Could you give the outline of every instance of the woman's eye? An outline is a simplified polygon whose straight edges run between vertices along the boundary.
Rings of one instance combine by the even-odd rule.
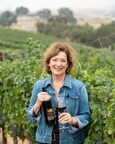
[[[66,60],[61,59],[63,60],[53,59],[52,60],[52,61],[57,62],[58,61],[62,62],[66,62]]]
[[[51,60],[54,61],[58,61],[55,59]]]
[[[61,60],[61,62],[66,62],[66,60]]]

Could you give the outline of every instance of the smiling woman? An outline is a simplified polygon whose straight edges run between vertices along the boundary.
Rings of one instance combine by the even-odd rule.
[[[83,143],[85,138],[85,134],[83,128],[89,123],[90,113],[88,101],[88,97],[86,89],[84,84],[80,81],[71,77],[71,73],[74,66],[76,60],[76,56],[75,51],[69,44],[58,42],[60,43],[55,43],[53,44],[45,51],[44,56],[44,67],[47,73],[50,74],[50,77],[40,80],[37,81],[34,87],[31,98],[29,107],[26,109],[28,116],[33,122],[35,120],[39,121],[39,125],[36,132],[36,139],[39,143],[39,144],[43,143],[48,144],[68,144],[81,144]],[[54,124],[49,126],[45,121],[45,116],[43,112],[43,102],[49,100],[49,98],[50,98],[52,105],[53,110],[55,114],[55,122]],[[60,107],[56,104],[58,103],[59,105],[59,96],[62,101],[62,95],[64,99],[63,111],[58,111]],[[42,92],[42,91],[43,86],[44,88],[45,86],[46,92]],[[61,105],[62,107],[62,102]]]

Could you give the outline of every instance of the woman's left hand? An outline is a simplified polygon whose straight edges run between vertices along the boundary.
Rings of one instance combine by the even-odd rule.
[[[70,123],[71,125],[72,118],[70,114],[68,113],[62,112],[64,113],[60,113],[59,118],[59,123],[65,124],[66,123]]]
[[[78,123],[77,119],[73,117],[68,113],[62,112],[64,113],[60,113],[59,118],[59,123],[64,124],[68,123],[72,125],[78,125]]]

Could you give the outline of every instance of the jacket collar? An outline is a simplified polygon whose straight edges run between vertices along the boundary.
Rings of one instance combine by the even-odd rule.
[[[63,86],[65,86],[71,88],[72,88],[72,86],[71,79],[72,79],[70,75],[68,73],[65,78]],[[52,77],[50,76],[51,77],[47,78],[45,86],[50,85],[48,84],[52,85]]]

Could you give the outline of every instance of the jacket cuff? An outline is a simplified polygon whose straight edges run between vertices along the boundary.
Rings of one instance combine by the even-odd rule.
[[[27,112],[37,121],[39,121],[41,116],[40,113],[39,111],[37,115],[35,115],[34,111],[34,107],[33,107]]]
[[[86,124],[83,124],[77,117],[73,117],[77,120],[78,124],[77,126],[75,125],[70,125],[71,129],[71,131],[69,132],[74,133],[78,131],[78,130],[83,128],[85,125]]]

